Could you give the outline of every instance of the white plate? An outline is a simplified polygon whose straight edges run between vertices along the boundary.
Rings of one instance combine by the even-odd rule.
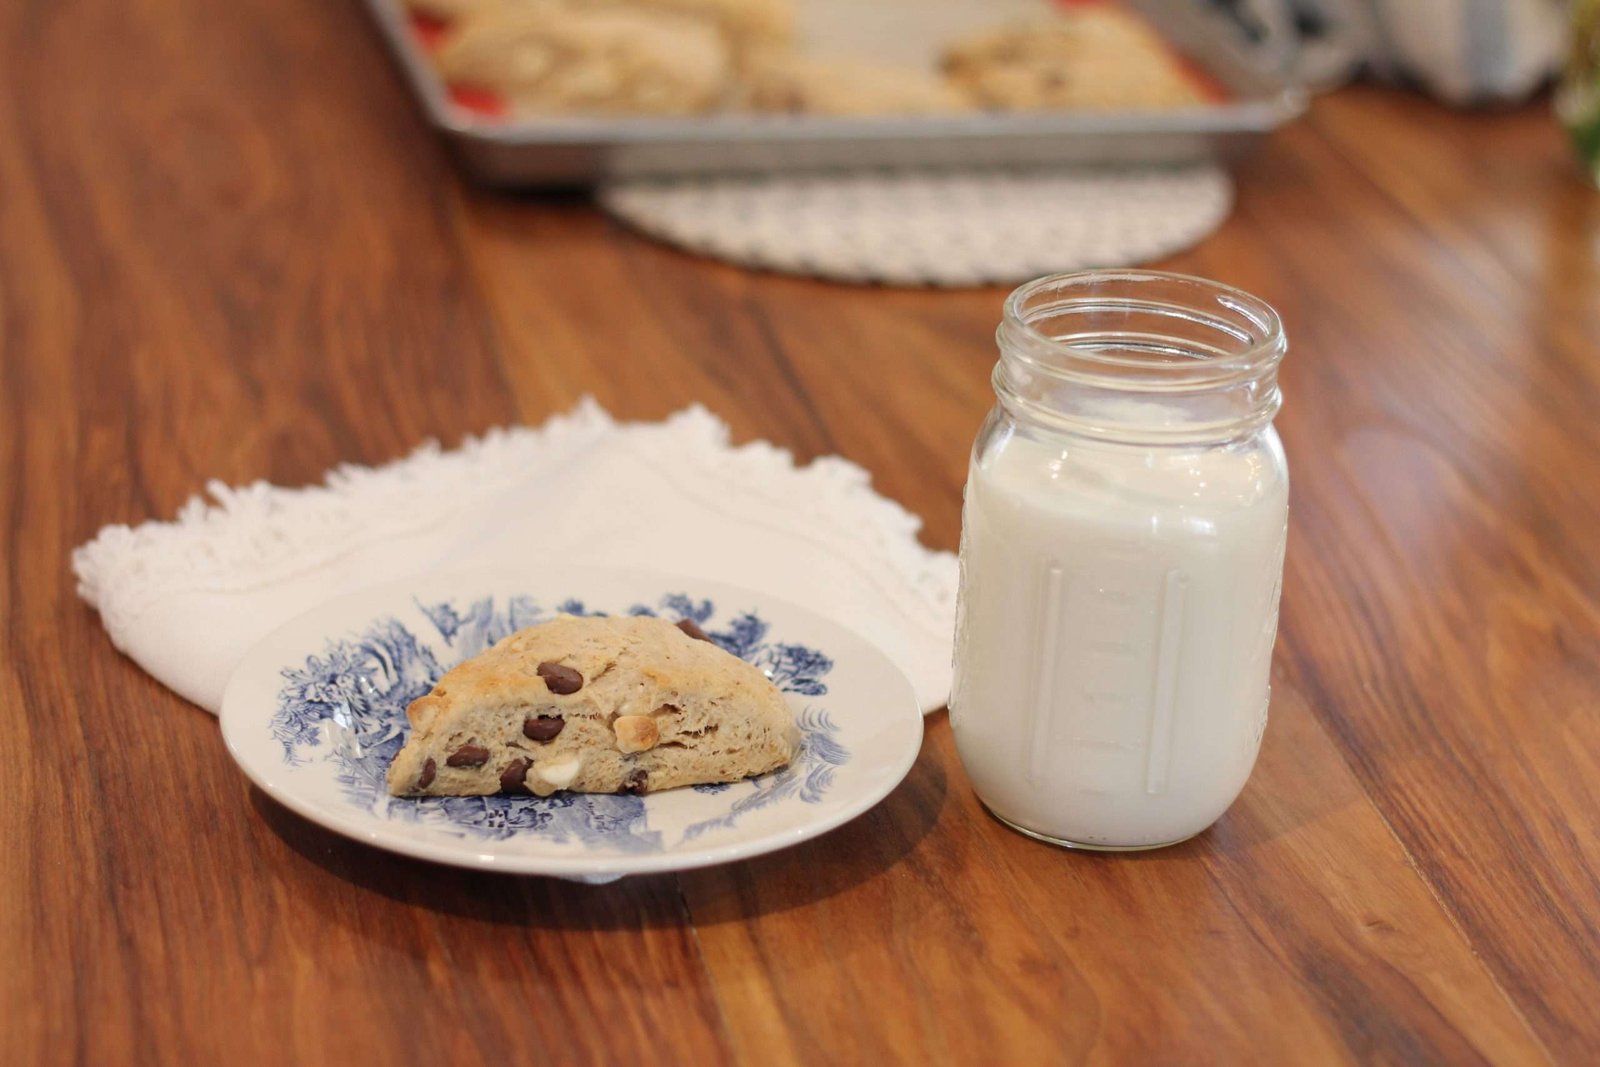
[[[443,575],[388,585],[333,601],[280,628],[248,653],[227,685],[219,718],[228,750],[247,775],[273,799],[334,832],[395,852],[448,864],[605,882],[627,874],[686,869],[759,855],[812,838],[864,812],[888,794],[907,774],[920,748],[923,719],[910,683],[884,654],[845,628],[788,602],[718,583],[644,572],[555,568],[543,572]],[[449,668],[515,630],[557,613],[650,613],[674,620],[691,616],[723,647],[762,668],[785,693],[804,737],[800,754],[791,767],[733,785],[695,786],[642,797],[561,793],[551,797],[391,798],[384,789],[384,773],[407,733],[404,708]]]

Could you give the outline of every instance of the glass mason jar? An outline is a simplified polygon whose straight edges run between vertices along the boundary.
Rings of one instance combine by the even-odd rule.
[[[1024,833],[1062,845],[1111,850],[1152,848],[1184,840],[1211,825],[1238,796],[1253,766],[1264,729],[1287,524],[1288,469],[1272,420],[1281,403],[1276,374],[1287,343],[1273,308],[1246,293],[1197,278],[1142,271],[1095,271],[1043,278],[1015,290],[1005,304],[993,385],[998,400],[974,445],[965,500],[951,721],[959,756],[980,798],[999,819]]]

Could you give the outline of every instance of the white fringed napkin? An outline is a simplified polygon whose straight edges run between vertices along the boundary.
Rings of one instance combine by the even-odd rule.
[[[925,549],[916,540],[921,520],[871,490],[865,470],[836,456],[796,468],[788,453],[762,441],[731,448],[725,424],[697,405],[658,423],[619,424],[590,399],[538,428],[496,429],[449,452],[429,443],[402,460],[377,468],[343,466],[329,473],[323,486],[290,490],[262,483],[236,489],[214,482],[206,487],[214,503],[192,498],[174,522],[108,526],[73,554],[80,595],[98,610],[114,644],[175,692],[215,713],[230,672],[248,649],[275,628],[332,597],[399,578],[436,571],[488,568],[546,568],[567,563],[649,569],[726,581],[795,601],[854,629],[886,652],[909,676],[926,711],[948,700],[956,577],[955,556]]]

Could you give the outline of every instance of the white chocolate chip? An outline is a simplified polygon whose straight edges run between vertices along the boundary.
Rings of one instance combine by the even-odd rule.
[[[613,95],[618,89],[618,76],[608,65],[600,61],[580,64],[566,74],[564,88],[573,96],[588,99],[600,99]]]
[[[541,765],[535,768],[539,777],[557,789],[567,788],[575,778],[582,767],[583,759],[582,755],[576,755],[562,762]]]
[[[617,748],[624,753],[637,753],[653,748],[659,740],[659,734],[653,718],[648,715],[631,715],[618,717],[614,724]]]
[[[553,61],[551,55],[544,49],[536,45],[525,45],[514,50],[510,58],[514,74],[521,79],[531,81],[543,76],[551,68]]]

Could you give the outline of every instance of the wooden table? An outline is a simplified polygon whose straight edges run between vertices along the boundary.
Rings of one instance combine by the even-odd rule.
[[[1281,309],[1292,337],[1280,427],[1294,468],[1293,517],[1270,729],[1256,774],[1233,811],[1197,841],[1143,857],[1072,855],[1004,831],[974,801],[940,713],[910,778],[883,805],[825,838],[752,863],[598,887],[441,869],[367,849],[305,824],[250,788],[227,757],[214,723],[115,653],[68,578],[67,553],[104,523],[167,517],[208,478],[304,484],[338,461],[384,462],[415,444],[563,411],[588,392],[622,417],[654,418],[700,400],[748,438],[864,463],[879,489],[925,516],[927,543],[953,550],[968,445],[986,408],[1000,291],[926,292],[852,288],[748,273],[674,252],[629,233],[576,199],[508,198],[466,188],[427,133],[353,3],[25,0],[0,6],[0,512],[7,624],[0,659],[6,747],[0,812],[0,1059],[14,1063],[930,1062],[1582,1063],[1600,1056],[1600,278],[1600,196],[1581,187],[1544,105],[1470,116],[1378,89],[1337,93],[1241,168],[1235,216],[1200,249],[1161,264],[1245,286]]]

